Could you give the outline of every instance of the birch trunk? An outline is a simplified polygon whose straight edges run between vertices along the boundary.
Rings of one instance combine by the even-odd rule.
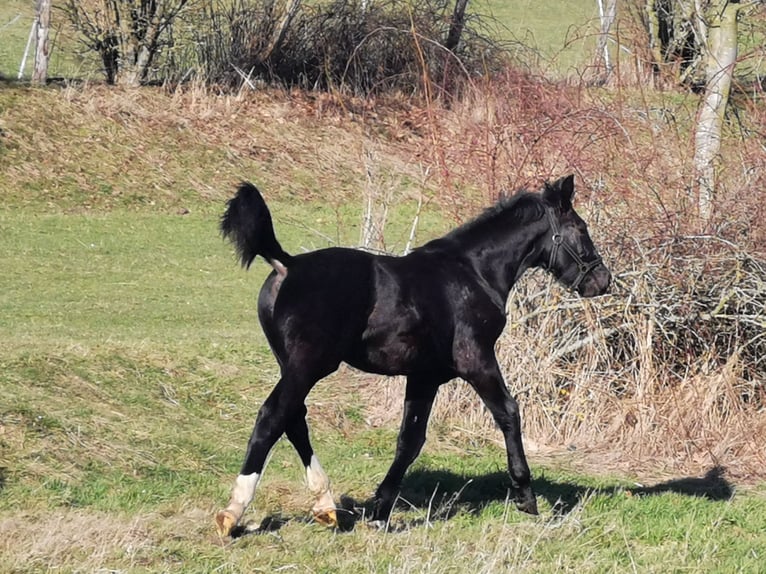
[[[298,11],[302,0],[288,0],[288,4],[285,9],[285,13],[265,50],[260,56],[261,62],[266,62],[274,51],[279,48],[283,41],[292,20]]]
[[[617,5],[617,0],[598,0],[599,13],[600,19],[600,30],[597,43],[596,52],[596,68],[599,79],[599,83],[607,83],[612,70],[612,65],[610,59],[608,43],[610,31],[616,17]]]
[[[32,82],[36,84],[45,84],[47,80],[47,74],[49,55],[49,43],[48,39],[50,26],[51,0],[37,0],[36,7],[37,16],[36,23],[36,45],[34,67],[32,78]]]
[[[738,29],[737,20],[739,5],[725,0],[715,0],[710,8],[707,41],[706,89],[698,113],[695,141],[695,149],[694,162],[698,195],[698,212],[703,223],[709,222],[712,214],[716,183],[716,169],[718,164],[724,115],[730,91],[733,73],[737,55],[737,37]]]

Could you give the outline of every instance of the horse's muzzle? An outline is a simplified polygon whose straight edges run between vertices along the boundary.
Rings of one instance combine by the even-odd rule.
[[[611,282],[611,274],[604,264],[600,264],[589,272],[578,285],[577,291],[580,296],[588,298],[605,294],[608,290]]]

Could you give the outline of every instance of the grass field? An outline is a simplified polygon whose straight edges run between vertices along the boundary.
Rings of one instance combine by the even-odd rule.
[[[91,215],[4,212],[0,218],[0,250],[5,277],[1,298],[0,415],[0,572],[71,571],[237,571],[462,572],[468,562],[478,571],[584,572],[759,572],[766,543],[766,497],[759,489],[736,491],[724,481],[689,479],[643,487],[626,478],[596,477],[567,472],[565,462],[531,456],[543,516],[534,518],[518,514],[508,502],[503,452],[496,444],[433,421],[428,448],[406,480],[391,534],[371,531],[347,517],[348,532],[335,533],[307,521],[309,502],[299,461],[286,442],[277,446],[249,519],[263,523],[265,531],[222,545],[214,533],[211,515],[226,499],[256,411],[278,374],[256,322],[253,299],[266,265],[256,265],[249,275],[240,271],[215,232],[216,216],[130,213],[119,210]],[[310,415],[317,450],[345,505],[362,508],[394,455],[395,427],[375,428],[368,423],[376,381],[345,370],[317,387],[310,399]],[[301,240],[298,233],[280,225],[281,235],[293,244]],[[272,206],[278,221],[282,206]]]
[[[581,69],[593,61],[599,24],[598,3],[592,0],[578,0],[563,2],[535,2],[531,0],[479,0],[472,8],[479,14],[488,14],[494,17],[500,25],[498,36],[504,39],[519,42],[538,54],[537,64],[547,73],[553,75],[569,75],[577,68]]]
[[[365,191],[395,189],[385,233],[388,247],[399,251],[407,240],[419,192],[427,197],[418,232],[418,244],[453,225],[413,169],[408,150],[364,133],[354,122],[296,111],[299,101],[285,103],[264,93],[251,101],[98,88],[56,91],[6,87],[0,91],[0,186],[3,194],[0,221],[0,572],[466,572],[761,572],[766,544],[766,494],[762,486],[732,484],[714,468],[705,476],[679,476],[655,467],[633,474],[584,463],[576,451],[529,451],[542,516],[535,518],[518,513],[507,501],[508,483],[497,432],[485,434],[437,419],[432,421],[426,450],[407,476],[389,533],[370,530],[358,518],[393,457],[397,424],[380,415],[382,393],[400,392],[400,385],[344,369],[316,387],[309,399],[309,419],[317,452],[334,483],[336,499],[344,508],[341,531],[328,530],[308,520],[309,499],[300,462],[286,442],[278,443],[247,519],[262,531],[230,542],[217,539],[212,516],[226,501],[259,405],[276,381],[278,370],[257,324],[254,299],[268,266],[259,261],[245,274],[217,233],[217,218],[239,177],[254,177],[269,198],[280,239],[290,252],[358,241]],[[471,212],[474,198],[466,191],[462,213]]]

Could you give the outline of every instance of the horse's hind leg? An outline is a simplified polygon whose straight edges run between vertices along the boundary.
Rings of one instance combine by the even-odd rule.
[[[425,442],[428,420],[435,397],[442,380],[425,377],[418,377],[410,376],[407,380],[405,400],[403,416],[394,460],[387,474],[375,493],[372,521],[387,521],[391,512],[403,478],[407,470],[417,457]]]
[[[317,521],[328,526],[337,526],[336,508],[330,486],[330,481],[314,453],[310,443],[308,426],[306,420],[306,407],[302,405],[301,413],[295,416],[286,430],[287,436],[297,451],[306,470],[308,491],[317,499],[312,508],[312,514]]]
[[[275,443],[285,432],[295,424],[296,417],[304,418],[305,412],[304,400],[316,381],[330,371],[322,370],[319,376],[308,376],[309,369],[293,370],[288,369],[283,372],[283,377],[275,387],[260,409],[249,441],[244,462],[232,490],[229,503],[225,509],[217,513],[216,518],[217,530],[221,536],[227,536],[238,523],[254,496],[255,490],[263,471],[268,454]]]
[[[229,502],[226,508],[218,512],[216,516],[216,525],[220,536],[227,536],[238,523],[254,496],[256,487],[262,474],[268,454],[275,443],[284,432],[287,422],[287,418],[293,414],[288,411],[295,409],[290,409],[289,400],[282,399],[284,390],[285,382],[284,377],[275,387],[260,409],[249,441],[243,465],[232,489]]]
[[[302,443],[303,434],[308,445],[308,432],[305,421],[306,411],[304,401],[316,382],[337,369],[340,361],[335,352],[327,352],[324,346],[313,341],[296,341],[291,346],[292,352],[276,356],[282,368],[282,377],[260,409],[249,441],[244,462],[231,493],[229,504],[216,515],[216,525],[220,536],[227,536],[238,523],[254,496],[255,489],[262,474],[268,454],[277,440],[286,432],[302,446],[301,458],[307,451]],[[306,472],[312,471],[312,477],[317,477],[320,484],[323,473],[317,462],[313,467],[310,453]]]

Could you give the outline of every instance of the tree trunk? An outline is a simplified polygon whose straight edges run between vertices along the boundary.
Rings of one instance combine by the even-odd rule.
[[[646,8],[649,42],[649,48],[652,60],[652,68],[655,76],[659,76],[663,67],[664,61],[662,46],[662,41],[660,31],[660,18],[657,9],[656,0],[646,0]]]
[[[157,49],[159,38],[163,28],[163,20],[165,11],[169,10],[167,3],[157,2],[151,2],[141,6],[141,10],[130,10],[129,15],[130,28],[123,41],[122,53],[123,59],[120,72],[119,83],[126,86],[138,86],[146,79],[152,59]],[[126,19],[128,15],[122,14]]]
[[[725,0],[714,0],[709,11],[709,19],[705,93],[699,107],[695,139],[695,153],[694,160],[698,197],[698,208],[700,217],[703,223],[709,222],[712,213],[716,182],[716,169],[719,157],[723,122],[737,56],[737,37],[738,29],[737,20],[739,4]]]
[[[465,11],[467,6],[468,0],[456,0],[455,8],[452,17],[448,34],[445,42],[445,46],[448,50],[453,51],[457,48],[465,23]]]
[[[32,77],[32,82],[36,84],[45,84],[47,80],[47,74],[49,55],[49,45],[48,38],[50,26],[51,0],[37,0],[36,5],[37,18],[36,19],[36,45],[34,65],[34,69]]]
[[[301,0],[288,0],[288,4],[285,9],[285,13],[266,48],[263,52],[260,57],[261,62],[266,62],[274,51],[279,48],[283,41],[292,20],[300,7]]]
[[[612,69],[609,53],[608,41],[611,27],[616,17],[617,5],[617,0],[597,0],[599,8],[600,22],[600,30],[597,43],[595,63],[596,61],[596,71],[598,78],[598,83],[602,84],[607,82],[611,73]]]
[[[148,77],[149,69],[154,52],[149,46],[142,44],[137,47],[137,53],[128,54],[133,63],[124,66],[123,71],[120,77],[120,84],[135,87],[140,86],[143,81]]]

